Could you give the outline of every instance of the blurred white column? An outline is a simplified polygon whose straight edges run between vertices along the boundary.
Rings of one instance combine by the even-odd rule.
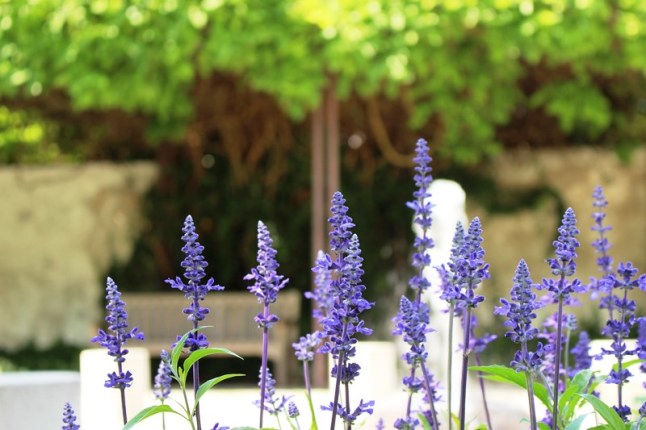
[[[123,428],[120,390],[103,387],[108,374],[117,370],[116,364],[104,348],[82,350],[80,358],[81,395],[80,418],[81,427],[96,430],[111,430]],[[130,371],[134,379],[132,386],[126,389],[126,402],[128,418],[131,418],[142,409],[155,403],[151,395],[151,386],[150,355],[146,348],[130,348],[123,366],[124,371]]]

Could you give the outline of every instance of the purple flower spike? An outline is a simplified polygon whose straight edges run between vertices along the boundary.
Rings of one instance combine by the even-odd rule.
[[[507,320],[502,324],[510,329],[505,333],[505,337],[509,338],[512,342],[517,343],[528,342],[534,339],[538,334],[538,328],[532,327],[532,323],[537,317],[535,311],[544,305],[536,299],[536,295],[533,291],[534,284],[531,280],[528,267],[525,261],[521,259],[516,270],[510,295],[510,301],[503,298],[500,299],[502,306],[495,308],[494,313],[500,315],[506,316]]]
[[[162,402],[169,397],[171,390],[171,384],[172,380],[171,373],[170,358],[169,354],[166,350],[162,350],[161,355],[161,359],[157,373],[154,379],[153,393],[157,399],[161,400]]]
[[[63,423],[62,430],[79,430],[80,426],[76,424],[76,417],[73,409],[69,403],[65,403],[63,413]]]
[[[188,320],[192,322],[194,329],[198,327],[200,321],[204,320],[205,316],[209,313],[209,309],[200,305],[208,292],[224,290],[224,286],[216,285],[213,278],[209,278],[206,283],[202,283],[202,279],[206,276],[204,269],[209,265],[202,255],[204,248],[198,241],[199,237],[195,230],[195,226],[192,218],[189,214],[185,220],[182,230],[184,234],[181,239],[186,243],[182,248],[185,258],[180,265],[185,269],[184,276],[186,283],[179,277],[165,280],[170,286],[183,292],[186,298],[190,300],[190,305],[182,310],[187,315]],[[185,343],[185,347],[192,351],[208,347],[208,342],[205,335],[201,333],[191,333]]]
[[[268,368],[266,374],[265,385],[264,400],[261,407],[261,401],[257,400],[253,403],[262,408],[271,415],[277,416],[283,410],[284,410],[288,402],[291,397],[281,396],[277,396],[275,388],[276,382]],[[259,386],[262,384],[262,369],[261,372]]]
[[[132,382],[132,378],[130,372],[125,373],[121,370],[121,366],[128,352],[124,347],[126,343],[129,339],[133,339],[144,340],[144,335],[136,327],[128,331],[127,316],[125,309],[125,304],[121,299],[121,294],[118,290],[117,286],[112,279],[108,277],[106,283],[107,315],[105,320],[108,324],[108,329],[109,333],[101,329],[98,331],[98,335],[92,338],[90,342],[95,342],[108,350],[108,355],[114,358],[118,365],[118,372],[107,375],[109,379],[105,383],[106,388],[117,388],[122,389],[130,386]]]
[[[318,331],[313,332],[315,333],[307,334],[304,336],[300,337],[299,342],[291,344],[294,349],[296,357],[299,361],[313,361],[316,351],[320,344],[323,339],[323,334]]]
[[[398,314],[394,317],[395,327],[392,333],[394,335],[400,335],[406,343],[410,345],[410,350],[402,356],[409,365],[419,365],[426,362],[429,353],[425,350],[426,334],[435,331],[428,327],[430,310],[424,302],[412,302],[403,295],[400,300],[400,306]]]
[[[420,227],[421,231],[415,238],[413,246],[415,250],[412,257],[412,264],[417,272],[409,281],[409,285],[420,294],[430,286],[430,282],[427,277],[423,276],[423,268],[431,266],[430,250],[434,247],[434,243],[430,235],[430,230],[432,222],[432,205],[430,202],[431,195],[429,189],[432,180],[430,164],[432,160],[428,154],[429,150],[427,143],[424,139],[418,139],[416,146],[416,155],[413,160],[416,166],[414,179],[417,190],[412,193],[415,200],[407,203],[408,207],[414,210],[413,222]]]
[[[592,245],[599,255],[596,261],[603,274],[606,275],[612,272],[612,266],[613,260],[608,253],[612,246],[605,235],[606,232],[612,230],[612,227],[604,225],[604,222],[606,215],[605,211],[608,205],[601,186],[597,186],[594,191],[593,196],[594,200],[593,205],[595,212],[593,213],[594,225],[590,230],[597,232],[599,237],[593,241]]]
[[[257,258],[258,266],[251,269],[251,273],[245,276],[244,279],[254,281],[254,284],[248,287],[248,290],[258,297],[258,302],[266,306],[276,302],[278,291],[284,287],[289,280],[280,275],[276,271],[279,265],[275,257],[277,252],[273,247],[273,243],[266,225],[259,221],[258,224],[258,245]],[[254,318],[260,327],[271,327],[274,323],[278,321],[278,317],[270,314],[266,315],[262,313]]]
[[[592,358],[590,355],[590,339],[588,333],[585,331],[581,331],[576,345],[571,349],[571,353],[574,358],[574,366],[570,372],[570,377],[572,377],[577,373],[583,370],[590,369],[592,362]]]
[[[287,411],[288,409],[288,416],[291,418],[295,418],[299,416],[301,414],[300,413],[295,403],[291,401],[288,404]]]
[[[345,205],[345,200],[340,192],[335,192],[332,201],[330,224],[330,247],[332,255],[326,254],[318,259],[313,271],[317,273],[329,272],[331,276],[327,294],[335,299],[327,316],[322,319],[323,334],[328,339],[319,349],[318,353],[330,353],[336,362],[331,371],[336,380],[333,401],[330,408],[324,408],[332,411],[332,428],[334,428],[337,414],[345,420],[353,417],[354,412],[350,413],[349,406],[344,407],[339,404],[340,387],[341,383],[348,384],[357,376],[360,368],[358,364],[348,362],[356,353],[355,347],[357,334],[367,336],[372,334],[372,330],[366,327],[359,315],[374,305],[363,298],[364,285],[361,280],[363,273],[361,251],[358,237],[351,232],[354,223],[347,213],[348,209]],[[354,411],[360,413],[365,410],[359,407]]]

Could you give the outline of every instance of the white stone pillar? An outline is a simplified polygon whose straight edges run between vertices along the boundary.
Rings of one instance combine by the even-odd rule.
[[[116,364],[103,347],[83,350],[80,357],[81,395],[80,418],[81,428],[97,430],[111,430],[123,428],[120,391],[103,387],[108,374],[117,370]],[[147,349],[138,347],[130,348],[123,367],[125,371],[130,371],[133,375],[134,380],[132,386],[126,389],[126,403],[129,420],[142,409],[154,403],[151,393],[151,383],[150,356]]]

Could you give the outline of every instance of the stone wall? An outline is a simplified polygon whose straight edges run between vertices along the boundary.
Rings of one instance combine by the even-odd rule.
[[[593,224],[592,194],[596,185],[603,185],[608,204],[606,223],[614,228],[607,234],[613,246],[610,252],[615,262],[632,261],[641,273],[646,273],[646,148],[642,147],[634,153],[629,163],[622,164],[613,152],[585,148],[565,150],[520,151],[506,153],[486,168],[488,173],[493,177],[499,192],[519,192],[535,189],[550,189],[553,193],[540,199],[535,206],[510,213],[489,213],[472,199],[467,199],[468,217],[479,216],[482,222],[486,259],[491,265],[492,278],[482,288],[493,288],[493,295],[508,297],[516,265],[521,257],[528,263],[534,282],[539,282],[542,278],[551,276],[544,259],[554,257],[552,244],[563,214],[559,210],[559,204],[573,208],[577,216],[578,226],[581,232],[577,276],[584,282],[599,274],[595,262],[596,256],[591,244],[596,235],[589,229]],[[582,320],[594,321],[598,316],[595,304],[586,303],[577,312]],[[646,294],[638,295],[642,311],[646,311]],[[487,308],[498,304],[496,299],[488,301]],[[493,318],[489,312],[480,312],[483,318]]]
[[[14,166],[0,168],[0,312],[0,349],[16,349],[33,342],[37,347],[46,347],[59,340],[70,344],[87,345],[92,329],[101,319],[99,305],[105,286],[105,279],[100,279],[114,261],[127,261],[131,254],[133,243],[142,224],[141,211],[142,197],[156,179],[157,170],[154,164],[141,162],[125,164],[94,163],[70,166]]]

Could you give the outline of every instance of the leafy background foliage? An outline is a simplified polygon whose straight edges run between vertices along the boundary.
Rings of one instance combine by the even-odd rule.
[[[355,135],[362,137],[359,147],[342,146],[342,184],[363,244],[367,280],[377,295],[392,294],[388,286],[405,277],[410,229],[400,221],[411,217],[403,205],[412,188],[410,154],[419,135],[431,139],[436,175],[483,184],[476,166],[507,148],[590,145],[614,148],[624,159],[646,136],[646,3],[638,0],[420,0],[416,1],[356,0],[43,0],[0,2],[0,163],[39,163],[147,159],[156,160],[163,174],[149,197],[149,223],[130,265],[112,270],[115,277],[126,277],[141,289],[163,289],[163,278],[176,275],[179,267],[179,232],[186,213],[195,217],[216,280],[232,289],[241,288],[241,278],[253,263],[256,219],[266,220],[274,233],[283,271],[299,289],[307,288],[309,257],[309,113],[321,103],[323,91],[332,84],[340,103],[341,141]],[[498,202],[485,200],[496,192],[479,192],[486,207],[494,207]]]

